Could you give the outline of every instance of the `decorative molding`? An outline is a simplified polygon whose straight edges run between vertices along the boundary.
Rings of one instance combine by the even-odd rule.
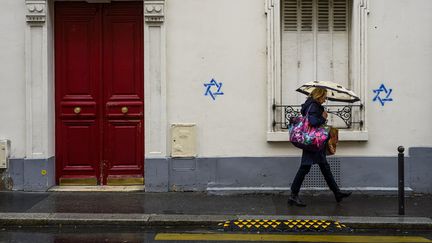
[[[44,25],[44,24],[46,20],[46,0],[26,0],[26,21],[31,25]]]
[[[50,151],[49,147],[50,141],[50,121],[49,114],[50,110],[49,79],[49,75],[48,70],[50,67],[48,63],[49,58],[48,53],[48,34],[46,22],[49,18],[46,17],[49,11],[47,10],[48,6],[46,0],[26,0],[26,20],[27,24],[25,32],[25,63],[26,91],[26,159],[44,159],[50,157]]]
[[[145,22],[150,23],[163,23],[165,19],[165,1],[145,1],[144,4],[144,12]]]
[[[369,9],[369,0],[353,0],[353,18],[351,38],[351,52],[352,60],[350,60],[351,64],[351,74],[350,79],[354,81],[353,84],[353,89],[359,96],[362,101],[364,108],[360,115],[360,119],[364,122],[364,125],[362,131],[367,131],[368,124],[366,115],[367,103],[366,101],[368,92],[367,87],[368,68],[367,45],[367,32]]]
[[[268,110],[268,114],[267,131],[273,131],[273,123],[274,119],[278,119],[281,115],[273,112],[272,107],[281,99],[279,90],[281,86],[281,49],[280,36],[281,38],[280,29],[280,4],[281,0],[266,0],[265,5],[265,13],[267,17],[267,46],[266,50],[267,58],[267,70],[268,99],[267,104]]]
[[[144,1],[144,15],[145,19],[144,26],[144,61],[145,89],[145,132],[146,136],[145,143],[146,159],[153,158],[166,158],[168,151],[167,143],[168,139],[167,109],[166,78],[166,26],[163,24],[165,20],[164,16],[165,12],[165,1],[162,0],[152,1]]]

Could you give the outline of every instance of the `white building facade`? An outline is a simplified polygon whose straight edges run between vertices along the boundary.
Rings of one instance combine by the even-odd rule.
[[[362,101],[351,104],[329,102],[327,106],[332,113],[328,123],[340,127],[340,140],[336,155],[328,158],[337,181],[342,188],[365,190],[394,190],[397,186],[397,147],[405,146],[405,168],[406,186],[415,192],[432,193],[432,132],[429,127],[432,114],[432,31],[432,2],[427,0],[156,0],[135,1],[95,0],[81,1],[33,0],[3,0],[0,18],[0,49],[3,57],[0,61],[0,105],[1,115],[0,138],[5,146],[8,162],[1,171],[1,190],[44,191],[55,185],[91,185],[144,184],[146,191],[156,192],[173,191],[288,191],[300,163],[301,151],[290,144],[286,127],[288,118],[296,113],[305,96],[295,91],[301,84],[314,80],[335,81],[353,90]],[[326,184],[315,167],[305,181],[304,187],[325,188]]]

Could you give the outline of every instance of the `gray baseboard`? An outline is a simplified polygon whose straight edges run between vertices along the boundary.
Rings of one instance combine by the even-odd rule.
[[[56,158],[52,157],[47,159],[12,159],[8,162],[10,166],[8,170],[8,174],[12,182],[12,190],[25,191],[47,191],[51,187],[55,185],[55,159]]]
[[[428,147],[413,147],[409,149],[409,157],[404,161],[409,164],[409,169],[406,173],[406,177],[409,177],[410,182],[413,190],[419,192],[432,194],[432,148]]]
[[[189,159],[164,158],[158,159],[146,158],[145,163],[145,191],[150,192],[189,191],[214,192],[219,193],[224,191],[229,193],[236,191],[240,193],[287,192],[300,164],[300,157],[239,157],[217,158],[197,158]],[[336,157],[329,157],[329,162],[336,180],[341,188],[353,188],[367,193],[382,192],[396,194],[398,172],[397,157]],[[7,170],[3,173],[2,180],[7,189],[29,191],[46,191],[55,184],[55,157],[45,159],[11,159]],[[405,161],[405,184],[408,193],[432,193],[432,148],[426,147],[409,148]],[[302,188],[307,190],[315,188],[326,190],[326,186],[316,164],[306,178]]]
[[[284,191],[289,188],[300,164],[300,157],[242,157],[220,158],[203,158],[184,159],[169,158],[159,159],[146,159],[145,170],[146,191],[151,192],[184,191],[213,191],[217,188],[230,192],[236,191],[249,192]],[[398,170],[397,157],[339,157],[335,156],[328,159],[340,188],[354,188],[369,193],[381,193],[397,194],[398,178]],[[409,155],[405,160],[405,184],[408,193],[432,193],[432,177],[431,148],[411,148]],[[311,171],[305,179],[304,188],[327,188],[316,164]]]

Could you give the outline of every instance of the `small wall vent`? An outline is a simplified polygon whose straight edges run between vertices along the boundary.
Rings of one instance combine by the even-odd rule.
[[[304,181],[302,187],[328,187],[326,182],[320,170],[319,166],[315,164],[316,165],[313,165],[310,171],[307,176],[306,176]],[[340,182],[340,159],[338,158],[327,158],[329,164],[333,175],[335,180],[339,186],[340,187],[341,187]]]

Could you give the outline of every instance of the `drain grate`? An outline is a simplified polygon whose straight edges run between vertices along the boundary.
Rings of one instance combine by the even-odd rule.
[[[322,174],[318,165],[314,164],[311,168],[311,169],[307,176],[306,176],[302,186],[305,187],[327,187],[327,184]],[[340,186],[340,179],[341,175],[340,170],[340,165],[341,163],[339,158],[327,158],[329,164],[336,183]]]

